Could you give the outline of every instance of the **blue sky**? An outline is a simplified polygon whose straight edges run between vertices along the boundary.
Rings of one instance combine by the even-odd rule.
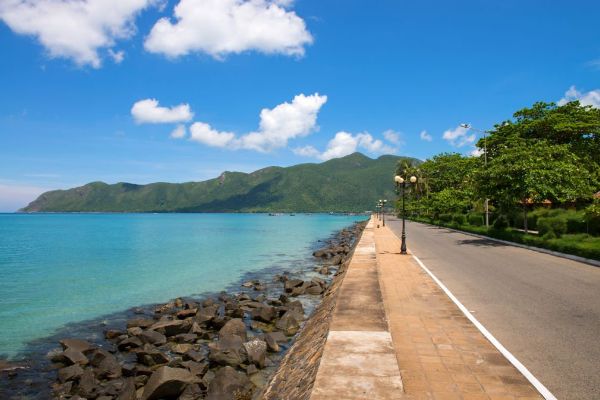
[[[600,31],[597,27],[600,5],[597,1],[431,1],[195,0],[114,0],[85,0],[76,7],[66,0],[5,0],[0,9],[0,211],[14,211],[47,189],[74,187],[91,181],[147,183],[157,181],[180,182],[213,178],[225,170],[250,171],[270,165],[286,166],[304,162],[318,162],[356,150],[373,157],[389,152],[423,159],[445,150],[471,154],[478,133],[457,129],[462,121],[484,130],[511,116],[514,111],[540,100],[576,99],[600,107]],[[171,137],[177,126],[180,138]]]

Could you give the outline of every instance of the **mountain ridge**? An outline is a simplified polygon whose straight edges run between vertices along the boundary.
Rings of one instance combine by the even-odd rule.
[[[286,212],[357,212],[371,209],[379,198],[392,199],[394,195],[393,176],[397,161],[408,158],[420,164],[420,160],[408,157],[386,155],[373,159],[357,152],[344,157],[333,159],[320,163],[304,163],[286,167],[270,166],[248,173],[232,171],[225,171],[218,177],[203,181],[193,181],[180,183],[158,182],[142,185],[125,182],[110,184],[97,181],[75,188],[45,192],[19,212],[271,212],[275,211]]]

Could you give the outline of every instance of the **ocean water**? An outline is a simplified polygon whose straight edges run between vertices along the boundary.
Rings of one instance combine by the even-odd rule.
[[[314,262],[309,253],[319,239],[326,239],[336,231],[365,218],[360,216],[304,215],[271,217],[263,214],[0,214],[0,355],[11,358],[25,357],[24,350],[30,342],[51,335],[69,324],[92,319],[140,305],[167,301],[173,298],[220,291],[238,282],[246,273],[275,267],[296,268]]]

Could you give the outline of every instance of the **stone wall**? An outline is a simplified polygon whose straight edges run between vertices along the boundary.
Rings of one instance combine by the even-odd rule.
[[[334,279],[323,297],[322,301],[297,335],[293,344],[286,354],[279,367],[264,390],[255,397],[256,399],[271,400],[309,400],[325,345],[338,293],[354,251],[353,249],[342,263]],[[355,248],[360,239],[361,232],[354,242]],[[363,229],[366,224],[361,224]]]

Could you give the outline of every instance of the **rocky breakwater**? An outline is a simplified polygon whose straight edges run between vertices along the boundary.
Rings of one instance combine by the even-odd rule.
[[[331,287],[343,271],[345,263],[364,224],[356,224],[353,228],[344,230],[328,242],[326,247],[313,253],[320,261],[314,273],[302,279],[285,275],[275,276],[272,281],[253,280],[243,283],[241,292],[234,294],[223,293],[215,298],[197,299],[177,299],[148,311],[140,309],[138,317],[130,320],[121,328],[104,331],[105,340],[94,344],[78,339],[65,339],[60,342],[62,346],[49,354],[57,373],[57,379],[52,388],[53,397],[60,399],[136,400],[175,399],[237,400],[259,398],[265,389],[273,390],[273,385],[267,386],[294,337],[305,323],[305,309],[301,300],[331,296]],[[319,321],[327,308],[321,304],[316,311]],[[304,330],[315,323],[310,318]],[[278,398],[294,399],[293,395]]]
[[[314,256],[327,260],[319,271],[323,273],[329,273],[332,267],[335,271],[334,276],[323,296],[322,300],[306,323],[297,335],[292,346],[286,353],[278,368],[260,394],[261,400],[309,400],[325,345],[334,308],[336,304],[337,294],[351,260],[354,247],[362,231],[366,225],[366,222],[357,225],[356,230],[353,234],[352,246],[346,247],[342,242],[337,246],[329,246],[315,252]]]

